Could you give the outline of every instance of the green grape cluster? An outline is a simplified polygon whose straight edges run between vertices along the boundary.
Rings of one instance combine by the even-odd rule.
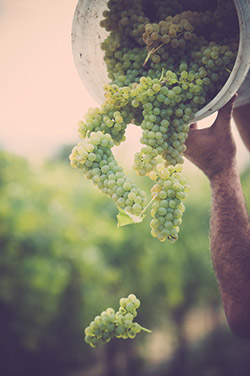
[[[143,41],[147,46],[148,50],[157,49],[160,45],[162,48],[157,55],[155,53],[151,60],[155,63],[159,63],[164,56],[167,50],[168,52],[170,47],[175,48],[181,47],[181,48],[185,47],[187,42],[191,40],[192,42],[196,37],[194,30],[195,26],[201,24],[203,20],[202,13],[187,11],[181,13],[174,16],[175,17],[169,16],[163,19],[158,23],[149,23],[145,25],[145,31],[143,34]]]
[[[126,339],[130,338],[133,339],[139,332],[143,331],[151,333],[151,331],[143,327],[137,323],[133,321],[137,314],[137,310],[140,306],[140,301],[134,294],[130,294],[127,298],[121,298],[119,310],[116,313],[113,308],[109,308],[96,317],[85,330],[85,340],[91,347],[95,347],[99,344],[108,343],[113,337]]]
[[[91,132],[90,136],[81,141],[74,147],[70,156],[72,166],[81,169],[87,179],[91,179],[94,184],[104,193],[111,197],[116,202],[117,206],[135,215],[139,215],[144,207],[146,199],[145,193],[136,186],[132,179],[126,177],[122,169],[115,160],[114,156],[110,148],[114,145],[114,143],[110,135],[99,132]]]
[[[175,242],[178,238],[179,226],[182,221],[182,216],[185,209],[182,201],[185,199],[191,187],[186,182],[185,178],[181,174],[182,166],[178,164],[174,167],[170,166],[166,168],[163,163],[156,164],[156,171],[151,171],[149,175],[150,178],[155,181],[155,185],[151,188],[151,193],[154,199],[153,208],[152,206],[151,214],[154,219],[150,222],[152,236],[157,238],[161,241],[165,241],[167,239],[171,242]]]
[[[166,0],[168,1],[162,0],[154,0],[152,12],[157,16],[155,17],[157,20],[164,19],[168,16],[173,16],[180,13],[182,11],[182,7],[179,1],[172,1]]]
[[[129,37],[134,39],[137,43],[143,45],[142,34],[144,31],[145,24],[149,23],[149,19],[143,11],[141,2],[136,2],[132,0],[127,1],[112,1],[108,3],[108,10],[103,13],[104,18],[100,24],[108,31],[118,31],[125,34],[127,38]]]
[[[125,140],[126,125],[132,123],[142,128],[141,149],[134,156],[134,169],[139,176],[147,176],[156,181],[151,191],[153,220],[151,224],[151,234],[161,241],[175,242],[178,237],[179,228],[184,210],[183,201],[186,197],[188,189],[181,172],[180,165],[184,162],[182,153],[186,150],[185,142],[188,136],[189,125],[195,117],[196,113],[213,99],[225,84],[233,68],[237,54],[239,37],[237,15],[232,0],[213,1],[209,4],[196,0],[109,0],[100,25],[108,31],[108,35],[101,46],[104,52],[104,57],[110,82],[104,86],[105,92],[104,103],[98,108],[90,109],[86,115],[84,121],[79,122],[79,135],[81,140],[70,155],[71,165],[82,170],[87,179],[91,179],[99,189],[113,199],[118,208],[130,216],[142,217],[147,207],[145,193],[130,179],[126,177],[122,168],[117,164],[111,149]]]

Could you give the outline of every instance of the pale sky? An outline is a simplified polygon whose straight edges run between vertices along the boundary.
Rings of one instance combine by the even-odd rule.
[[[96,106],[95,102],[90,96],[81,81],[76,70],[73,59],[71,45],[71,29],[76,0],[0,0],[0,54],[1,58],[0,81],[0,145],[10,150],[28,156],[48,154],[61,144],[74,142],[77,138],[77,123],[90,106]]]
[[[97,105],[81,81],[74,64],[71,45],[71,30],[74,12],[78,0],[0,0],[0,107],[0,145],[6,149],[33,159],[51,155],[61,144],[76,142],[78,138],[77,129],[77,123],[83,116],[89,108]],[[139,148],[139,140],[140,132],[132,126],[127,135],[130,150]],[[240,160],[244,160],[249,157],[243,145],[237,139]],[[201,121],[204,126],[211,124],[212,119]],[[125,152],[126,145],[119,147]]]

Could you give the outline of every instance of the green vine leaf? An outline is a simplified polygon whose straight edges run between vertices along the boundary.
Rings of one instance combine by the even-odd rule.
[[[141,213],[141,215],[137,216],[138,215],[134,215],[120,208],[118,208],[119,210],[119,212],[117,216],[117,227],[120,227],[131,224],[140,223],[143,221],[146,216],[145,214]]]

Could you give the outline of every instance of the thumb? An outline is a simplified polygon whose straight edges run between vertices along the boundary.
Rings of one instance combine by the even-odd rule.
[[[218,114],[214,123],[214,125],[218,124],[219,122],[220,126],[220,127],[227,128],[228,128],[228,124],[231,120],[232,117],[234,104],[238,96],[236,93],[227,103],[227,104],[222,107],[218,112]]]

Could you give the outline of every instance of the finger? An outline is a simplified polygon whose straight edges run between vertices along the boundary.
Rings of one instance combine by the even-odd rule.
[[[191,148],[191,145],[196,142],[195,141],[197,138],[197,136],[200,132],[197,127],[197,123],[193,123],[195,124],[191,124],[190,127],[187,139],[185,141],[185,145],[187,148]]]
[[[190,124],[189,129],[192,130],[197,129],[197,123],[192,123],[194,124]]]
[[[233,110],[234,104],[236,100],[238,95],[236,93],[227,103],[227,104],[222,107],[218,112],[217,119],[216,117],[215,123],[217,124],[219,123],[221,128],[221,126],[228,127],[229,124],[232,117]]]
[[[194,132],[195,134],[197,130],[198,132],[197,123],[192,123],[191,125],[190,123],[189,129],[188,136],[185,142],[185,145],[186,147],[192,143]]]

